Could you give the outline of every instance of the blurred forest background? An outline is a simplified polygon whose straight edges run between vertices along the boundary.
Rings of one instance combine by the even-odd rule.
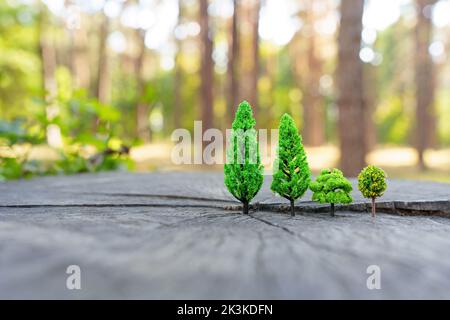
[[[203,128],[230,128],[236,106],[244,98],[254,107],[258,128],[276,128],[281,115],[288,111],[299,125],[313,170],[335,165],[340,166],[346,174],[354,176],[367,161],[385,167],[391,177],[417,178],[450,181],[450,0],[128,0],[0,0],[0,179],[11,179],[44,174],[71,173],[135,167],[140,170],[170,169],[171,132],[176,128],[193,129],[194,120],[203,120]]]

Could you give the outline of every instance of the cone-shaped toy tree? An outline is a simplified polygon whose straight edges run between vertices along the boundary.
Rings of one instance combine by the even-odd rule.
[[[273,180],[271,186],[271,190],[290,201],[291,211],[291,215],[295,217],[294,205],[294,201],[304,195],[310,184],[310,171],[305,152],[302,143],[302,139],[291,116],[284,114],[280,120],[279,131],[279,139],[277,151],[277,157],[274,162],[274,169]]]
[[[382,169],[372,165],[369,165],[362,170],[358,176],[358,188],[361,192],[364,197],[371,199],[372,203],[372,216],[375,217],[376,215],[376,211],[375,198],[382,196],[387,187],[386,178],[386,173]]]
[[[243,213],[248,215],[249,202],[254,198],[261,188],[263,181],[263,166],[261,163],[257,133],[254,127],[256,123],[251,107],[247,101],[243,101],[239,106],[233,121],[229,144],[227,150],[227,160],[224,169],[224,181],[227,188],[234,197],[243,203]]]
[[[331,172],[329,169],[324,169],[321,173],[317,178],[315,182],[311,182],[310,188],[313,192],[312,200],[321,203],[331,203],[331,216],[334,216],[334,204],[350,204],[353,200],[351,196],[352,187],[349,181],[346,179],[341,171],[337,169],[333,169]]]

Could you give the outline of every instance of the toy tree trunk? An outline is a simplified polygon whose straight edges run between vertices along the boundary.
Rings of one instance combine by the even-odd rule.
[[[249,212],[249,203],[250,202],[246,201],[244,202],[243,203],[243,214],[248,214]]]
[[[333,218],[335,215],[335,207],[334,203],[331,203],[331,212],[330,214]]]
[[[376,215],[376,210],[375,197],[372,197],[372,217],[375,217]]]
[[[291,214],[291,216],[295,216],[295,215],[294,200],[290,200]]]

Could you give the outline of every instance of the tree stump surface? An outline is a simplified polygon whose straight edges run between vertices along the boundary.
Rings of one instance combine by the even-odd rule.
[[[242,215],[240,204],[231,197],[223,183],[223,174],[216,172],[157,172],[153,173],[107,173],[37,178],[25,181],[13,181],[0,184],[0,298],[56,298],[61,299],[108,298],[191,299],[233,299],[370,298],[450,298],[450,184],[389,180],[387,192],[378,202],[378,215],[376,219],[370,217],[370,200],[362,198],[353,180],[355,204],[337,207],[336,217],[329,217],[329,206],[312,203],[310,191],[296,203],[297,217],[291,217],[288,212],[288,201],[272,194],[270,190],[271,176],[266,176],[262,190],[252,202],[250,215]],[[81,269],[81,290],[67,290],[66,284],[68,265],[78,265]],[[372,265],[380,266],[381,273],[381,289],[368,290],[366,283],[368,277],[367,268]]]

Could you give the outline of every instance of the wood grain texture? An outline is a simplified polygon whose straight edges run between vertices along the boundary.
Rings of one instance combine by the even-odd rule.
[[[326,213],[314,212],[311,202],[298,202],[298,209],[312,208],[295,217],[265,209],[243,216],[236,211],[223,209],[237,204],[224,189],[221,173],[153,173],[149,174],[105,173],[67,177],[49,177],[0,184],[0,298],[150,298],[154,299],[195,298],[204,299],[227,298],[274,298],[278,299],[315,298],[450,298],[450,260],[447,254],[450,243],[450,219],[430,216],[403,216],[380,213],[374,221],[369,213],[341,211],[333,218]],[[387,205],[391,199],[406,205],[424,201],[427,215],[435,200],[439,206],[449,205],[449,184],[391,181],[384,200]],[[66,290],[66,267],[72,264],[80,265],[82,274],[82,290]],[[366,268],[373,263],[381,267],[381,290],[368,290],[366,286]],[[270,177],[266,177],[266,182],[256,200],[262,204],[288,203],[272,195],[269,190]]]

